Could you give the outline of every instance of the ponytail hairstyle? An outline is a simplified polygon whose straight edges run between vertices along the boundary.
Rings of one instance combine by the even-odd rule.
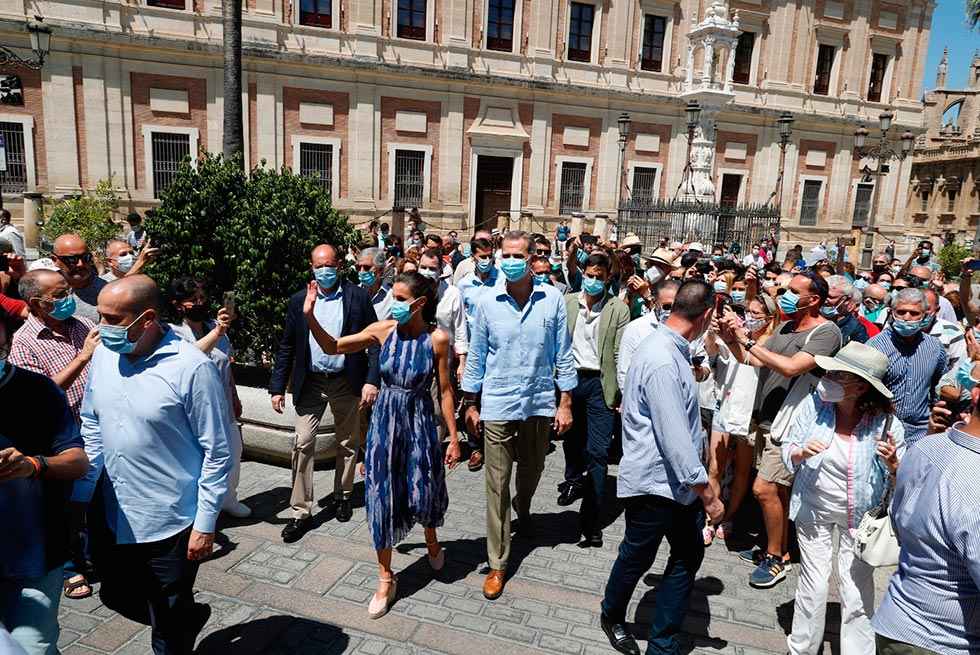
[[[396,279],[394,283],[403,283],[408,287],[414,299],[425,297],[426,301],[425,305],[422,310],[424,320],[426,324],[433,325],[436,323],[436,285],[439,283],[426,277],[415,271],[401,273]]]

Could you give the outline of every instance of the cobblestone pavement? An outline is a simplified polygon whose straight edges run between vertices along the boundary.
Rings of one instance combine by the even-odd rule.
[[[599,627],[598,603],[624,529],[621,515],[605,529],[605,547],[583,551],[576,544],[577,513],[554,503],[563,465],[560,447],[550,458],[533,504],[537,537],[529,542],[515,537],[511,566],[512,576],[501,598],[491,603],[481,596],[482,571],[485,566],[483,475],[459,467],[448,476],[451,502],[445,528],[439,531],[449,559],[440,579],[434,579],[427,563],[421,529],[416,529],[394,555],[393,564],[399,575],[399,597],[390,614],[378,621],[367,619],[366,606],[376,584],[376,565],[360,497],[352,520],[344,525],[322,512],[315,518],[320,525],[296,544],[284,545],[278,534],[288,515],[289,470],[255,462],[244,462],[239,496],[256,511],[254,518],[220,523],[219,554],[202,566],[197,580],[198,600],[212,605],[212,616],[198,642],[198,653],[263,653],[394,655],[404,653],[506,655],[529,653],[614,654]],[[685,628],[685,652],[745,655],[785,652],[785,635],[790,626],[796,573],[770,591],[753,590],[747,584],[749,569],[720,541],[707,550]],[[66,655],[104,653],[149,654],[149,628],[128,621],[101,605],[96,597],[79,601],[62,600],[60,646]],[[629,615],[637,620],[633,633],[644,640],[658,579],[669,551],[665,543],[651,572],[638,586]],[[317,492],[325,496],[332,487],[332,470],[316,473]],[[827,637],[835,639],[839,607],[832,596]]]

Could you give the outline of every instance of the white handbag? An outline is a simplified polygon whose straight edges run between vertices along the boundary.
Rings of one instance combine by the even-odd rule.
[[[895,566],[899,563],[900,545],[889,515],[889,507],[893,489],[891,484],[878,506],[867,511],[862,518],[855,534],[854,547],[856,557],[873,567]]]

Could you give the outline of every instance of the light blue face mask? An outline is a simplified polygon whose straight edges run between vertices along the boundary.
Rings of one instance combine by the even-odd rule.
[[[716,281],[713,286],[714,291],[717,293],[721,293],[723,294],[728,293],[728,285],[723,281]]]
[[[101,344],[109,350],[118,354],[130,354],[135,348],[137,342],[130,341],[128,334],[132,326],[142,319],[145,312],[136,317],[133,322],[126,326],[115,326],[103,324],[99,324],[99,331]]]
[[[856,289],[864,291],[869,285],[868,281],[863,278],[859,278],[854,281],[853,285]]]
[[[410,302],[398,300],[393,300],[390,310],[392,318],[396,320],[401,325],[406,324],[411,318],[413,314]]]
[[[476,261],[476,267],[479,272],[484,273],[488,273],[493,266],[493,257],[488,257],[486,258],[478,258]]]
[[[376,274],[372,271],[362,271],[358,273],[359,282],[366,287],[370,287],[374,285],[376,281]]]
[[[53,308],[49,314],[52,319],[59,320],[65,320],[74,315],[76,308],[76,299],[74,293],[69,293],[67,296],[53,301]]]
[[[878,285],[885,289],[886,291],[890,291],[892,287],[892,282],[882,281],[877,283],[879,284]]]
[[[736,303],[743,303],[746,298],[746,292],[742,290],[732,290],[731,295],[732,300]]]
[[[579,248],[576,253],[577,262],[581,265],[585,264],[587,260],[589,255],[584,250]]]
[[[833,306],[822,306],[819,311],[823,317],[828,319],[833,320],[839,317],[839,312],[837,308]]]
[[[550,284],[550,276],[546,273],[541,274],[534,274],[534,280],[535,284]]]
[[[464,258],[469,258],[472,254],[472,248],[470,243],[463,243],[461,249],[461,253]]]
[[[970,391],[977,385],[978,381],[972,378],[972,371],[976,363],[969,359],[964,359],[958,366],[956,373],[956,378],[958,386],[963,390]]]
[[[583,276],[582,288],[589,296],[597,296],[603,293],[605,289],[605,283],[602,281],[590,276]]]
[[[329,289],[334,287],[337,281],[338,276],[336,267],[325,266],[325,267],[314,268],[313,272],[317,284],[323,289]]]
[[[522,279],[525,275],[527,271],[527,260],[513,257],[509,257],[501,260],[501,269],[509,282],[516,282]]]
[[[903,337],[910,337],[920,332],[924,326],[925,319],[918,321],[908,321],[897,319],[893,320],[893,328],[896,333]]]
[[[778,303],[781,310],[784,314],[790,315],[795,314],[798,310],[798,304],[800,299],[799,295],[791,290],[788,290],[779,297]]]

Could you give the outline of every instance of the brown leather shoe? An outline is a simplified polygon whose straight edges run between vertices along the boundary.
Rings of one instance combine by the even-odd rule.
[[[483,593],[485,597],[490,600],[494,600],[500,597],[503,591],[505,580],[505,571],[491,569],[487,575],[483,587]]]
[[[468,461],[468,469],[472,472],[476,472],[482,469],[484,464],[483,459],[483,453],[478,450],[474,450],[471,454]]]

